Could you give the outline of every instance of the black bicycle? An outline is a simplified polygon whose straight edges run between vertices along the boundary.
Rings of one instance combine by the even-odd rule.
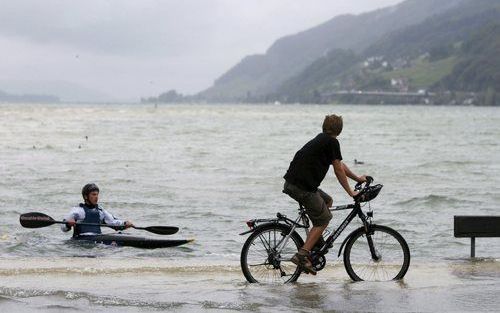
[[[327,265],[325,256],[333,246],[334,242],[357,215],[364,225],[349,234],[342,243],[338,253],[339,258],[344,248],[343,260],[346,270],[351,279],[355,281],[385,281],[402,279],[408,270],[410,263],[410,251],[405,239],[396,231],[386,226],[372,224],[373,211],[363,212],[361,204],[373,200],[379,193],[384,185],[378,184],[372,186],[373,178],[369,177],[366,183],[357,183],[354,190],[359,191],[352,204],[334,207],[330,211],[335,211],[353,209],[336,230],[325,239],[320,239],[311,252],[311,261],[316,271],[320,271]],[[303,240],[296,230],[303,228],[308,235],[309,229],[309,221],[303,206],[299,204],[299,216],[293,220],[278,212],[274,219],[254,219],[246,222],[250,230],[239,235],[251,234],[243,245],[240,261],[243,273],[248,282],[277,283],[295,282],[302,273],[301,268],[291,262],[291,258],[303,245]]]

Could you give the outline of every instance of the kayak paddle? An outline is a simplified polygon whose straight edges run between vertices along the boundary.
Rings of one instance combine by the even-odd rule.
[[[66,224],[66,221],[56,221],[51,217],[43,213],[37,212],[29,212],[31,213],[20,214],[20,223],[23,227],[28,228],[40,228],[49,226],[55,224]],[[141,227],[133,226],[133,228],[140,230],[145,230],[149,232],[161,235],[169,235],[177,233],[179,229],[178,227],[170,226],[157,226]],[[105,224],[87,223],[82,223],[78,222],[78,224],[83,225],[87,225],[109,227],[114,229],[121,228],[120,226],[114,226]]]

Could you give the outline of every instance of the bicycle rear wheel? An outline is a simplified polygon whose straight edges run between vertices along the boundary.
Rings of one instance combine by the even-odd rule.
[[[402,279],[408,270],[410,262],[410,253],[409,248],[405,240],[397,231],[385,226],[375,225],[371,225],[371,230],[368,235],[363,227],[354,233],[347,243],[344,252],[344,264],[348,274],[354,281],[385,281]],[[377,258],[373,258],[370,248],[371,243]]]
[[[285,240],[291,229],[288,226],[274,223],[260,226],[250,235],[243,246],[240,261],[243,273],[248,282],[273,283],[277,283],[282,284],[296,281],[302,272],[298,267],[290,260],[303,244],[302,238],[295,232],[292,233],[281,250],[280,252],[276,250]]]

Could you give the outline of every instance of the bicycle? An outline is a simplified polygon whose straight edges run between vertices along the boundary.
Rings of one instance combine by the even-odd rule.
[[[326,264],[326,255],[333,246],[334,242],[356,216],[362,221],[363,225],[350,233],[341,244],[337,257],[339,258],[344,248],[343,260],[346,270],[350,278],[355,281],[379,281],[398,280],[404,277],[410,265],[410,250],[404,238],[392,228],[372,223],[373,214],[371,210],[365,214],[362,209],[361,203],[368,202],[376,198],[383,186],[379,184],[372,186],[373,178],[368,177],[366,183],[357,183],[354,190],[359,191],[352,204],[337,206],[329,210],[333,211],[353,209],[336,230],[325,239],[321,238],[315,246],[310,255],[313,266],[317,272],[322,270]],[[302,273],[302,269],[290,261],[293,256],[302,246],[304,242],[301,236],[297,233],[296,229],[305,229],[307,237],[309,230],[309,220],[305,212],[305,208],[299,202],[299,214],[295,221],[278,212],[275,219],[253,219],[246,222],[250,230],[244,232],[239,235],[250,234],[242,248],[240,260],[242,271],[248,282],[281,283],[295,282]]]

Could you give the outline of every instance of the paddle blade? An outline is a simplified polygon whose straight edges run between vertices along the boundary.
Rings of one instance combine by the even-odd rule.
[[[39,228],[49,226],[55,223],[55,221],[49,216],[45,214],[38,212],[29,212],[31,213],[27,213],[20,215],[20,223],[23,227],[28,228]]]
[[[147,227],[141,228],[152,233],[158,234],[161,235],[169,235],[177,233],[179,230],[179,228],[178,227],[168,226],[151,226]]]

